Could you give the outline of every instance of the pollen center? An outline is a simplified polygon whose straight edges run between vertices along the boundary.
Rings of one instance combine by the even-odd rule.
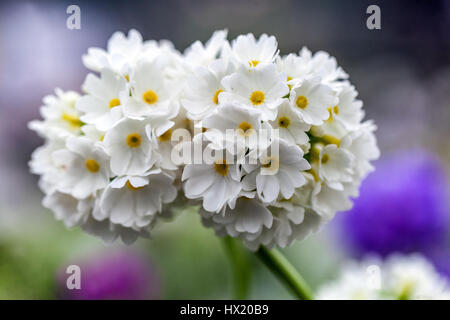
[[[253,128],[251,124],[245,121],[243,122],[241,122],[238,127],[238,133],[242,136],[247,137],[252,134],[253,130]]]
[[[322,164],[326,164],[329,160],[329,156],[328,154],[324,154],[322,157],[321,162]]]
[[[157,102],[158,100],[158,95],[152,90],[147,90],[143,95],[143,99],[147,104],[151,105]]]
[[[249,65],[252,67],[256,67],[259,63],[259,61],[257,60],[251,60],[250,62],[249,60]]]
[[[339,107],[338,106],[334,106],[333,109],[333,111],[336,115],[339,114]]]
[[[171,139],[172,131],[173,130],[169,129],[168,130],[158,137],[158,139],[162,142],[166,142],[170,140]]]
[[[224,163],[226,162],[220,163],[216,162],[215,165],[215,169],[218,174],[223,176],[227,176],[228,170],[228,164]]]
[[[284,116],[283,116],[278,119],[278,125],[283,128],[288,128],[290,124],[290,119],[288,117]]]
[[[250,98],[250,102],[251,101],[253,105],[259,105],[263,103],[265,99],[265,94],[261,91],[255,91],[251,94]]]
[[[219,89],[219,91],[218,89],[213,97],[213,102],[217,105],[219,102],[219,94],[224,91],[221,89]]]
[[[63,113],[62,118],[62,120],[66,121],[70,126],[77,128],[81,127],[83,124],[83,122],[77,116],[68,114],[67,113]]]
[[[269,171],[276,170],[279,168],[279,159],[273,156],[268,156],[270,157],[265,158],[261,163],[262,168],[268,169]]]
[[[111,108],[111,109],[115,107],[120,105],[121,104],[120,99],[116,98],[112,99],[111,99],[109,103],[109,108]]]
[[[296,103],[297,107],[302,108],[300,109],[305,109],[307,107],[308,103],[308,101],[306,97],[304,96],[299,96],[298,98],[297,96]]]
[[[129,180],[126,182],[126,188],[127,186],[130,190],[134,191],[139,190],[145,187],[135,187],[131,184]]]
[[[133,134],[129,134],[126,139],[126,142],[129,147],[134,148],[139,147],[141,143],[141,136],[137,133],[131,133]]]
[[[86,169],[91,172],[94,173],[98,172],[100,170],[100,166],[98,162],[96,160],[92,159],[87,159],[85,163]]]

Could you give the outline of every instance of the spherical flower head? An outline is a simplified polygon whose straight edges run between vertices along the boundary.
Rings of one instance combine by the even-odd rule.
[[[384,256],[396,251],[407,252],[424,252],[437,245],[442,244],[449,220],[448,197],[444,171],[434,155],[418,150],[408,150],[389,155],[382,159],[376,164],[377,170],[364,181],[360,190],[360,197],[354,200],[354,206],[352,210],[342,215],[342,231],[344,240],[355,253],[360,255],[371,252]]]
[[[58,277],[60,298],[72,300],[92,300],[125,299],[135,300],[144,299],[154,299],[159,297],[160,293],[160,285],[157,273],[149,260],[137,252],[121,250],[123,251],[111,251],[104,253],[101,252],[83,259],[82,263],[73,262],[73,264],[79,265],[81,272],[81,289],[77,290],[69,290],[66,283],[67,275],[63,269]]]
[[[54,211],[56,219],[61,220],[68,226],[79,226],[85,231],[100,237],[108,243],[120,237],[125,243],[132,243],[140,236],[147,237],[156,222],[172,215],[175,201],[198,205],[205,225],[213,227],[219,236],[239,237],[248,248],[255,250],[261,245],[284,247],[315,232],[338,212],[351,208],[350,197],[357,196],[360,182],[373,168],[370,162],[380,156],[374,135],[375,125],[369,121],[363,122],[362,102],[357,99],[357,92],[333,57],[324,52],[313,54],[305,48],[298,53],[279,58],[276,38],[264,34],[257,39],[251,34],[238,36],[231,44],[226,40],[227,30],[218,30],[205,45],[196,40],[182,55],[167,41],[144,41],[138,31],[132,30],[126,35],[118,31],[108,40],[108,49],[90,48],[82,60],[88,68],[101,73],[97,76],[89,73],[83,86],[84,96],[57,91],[57,97],[47,97],[42,108],[43,121],[29,125],[46,139],[45,145],[34,152],[30,164],[32,172],[40,175],[39,185],[45,193],[44,205]]]

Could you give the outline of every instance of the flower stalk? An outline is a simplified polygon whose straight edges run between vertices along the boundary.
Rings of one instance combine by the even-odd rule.
[[[311,290],[303,278],[290,262],[286,259],[280,251],[275,249],[269,250],[265,246],[261,246],[256,253],[256,255],[270,270],[273,274],[277,276],[280,281],[292,292],[295,297],[302,300],[313,300],[313,296]]]
[[[233,298],[238,300],[247,299],[250,287],[251,279],[251,267],[248,255],[246,250],[243,250],[242,245],[234,239],[230,237],[225,237],[223,240],[223,244],[226,252],[229,257],[230,262],[232,267],[232,271],[234,284],[233,291],[234,289]]]

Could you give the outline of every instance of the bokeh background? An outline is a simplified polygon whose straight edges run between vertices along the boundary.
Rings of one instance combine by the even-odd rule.
[[[1,1],[0,9],[0,299],[101,299],[105,298],[194,299],[231,298],[231,268],[222,244],[209,229],[202,228],[198,214],[188,210],[181,212],[177,220],[158,227],[151,240],[141,240],[129,248],[119,244],[108,246],[79,230],[66,230],[40,203],[42,196],[37,187],[37,178],[29,173],[27,165],[31,152],[43,142],[26,127],[27,122],[38,117],[42,97],[57,88],[78,91],[87,73],[80,56],[91,46],[105,47],[107,40],[114,31],[135,28],[147,39],[171,39],[180,51],[197,39],[206,41],[214,30],[228,28],[230,39],[242,33],[268,33],[277,37],[281,53],[297,52],[304,44],[314,51],[323,50],[330,52],[350,75],[363,100],[367,119],[374,119],[378,127],[377,135],[382,157],[376,164],[380,168],[363,186],[361,200],[350,213],[342,213],[319,233],[283,251],[315,288],[335,276],[342,262],[350,258],[359,258],[370,252],[386,255],[394,251],[418,251],[428,256],[444,274],[450,275],[449,205],[450,127],[450,1],[427,1],[227,0],[128,1]],[[284,299],[291,296],[256,259],[248,256],[253,272],[250,298]],[[84,293],[66,292],[65,287],[65,268],[71,264],[81,265],[84,283],[89,284]],[[81,7],[81,30],[68,30],[66,9],[72,3]],[[381,30],[368,30],[366,9],[372,3],[381,7]]]

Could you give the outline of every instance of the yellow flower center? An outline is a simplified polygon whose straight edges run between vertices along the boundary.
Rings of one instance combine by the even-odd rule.
[[[265,99],[265,94],[261,91],[257,90],[252,93],[250,97],[250,101],[251,101],[253,105],[259,105],[263,103]]]
[[[83,122],[80,120],[78,116],[72,115],[71,114],[63,113],[62,118],[62,120],[67,122],[70,126],[76,128],[80,128],[82,125],[83,127]]]
[[[129,147],[134,148],[139,147],[141,143],[141,136],[137,133],[131,133],[133,134],[129,134],[126,139],[126,142]]]
[[[143,95],[143,99],[147,104],[151,105],[157,102],[158,100],[158,95],[152,90],[147,90]]]
[[[130,80],[128,73],[126,76],[125,74],[125,78],[128,83]]]
[[[331,135],[323,135],[323,136],[319,138],[325,143],[328,144],[334,144],[339,147],[340,145],[340,139],[337,138]]]
[[[333,107],[333,111],[336,115],[339,114],[339,108],[337,105]]]
[[[334,118],[333,120],[333,114],[332,107],[328,107],[328,109],[327,109],[329,113],[329,118],[325,121],[329,122],[333,122]]]
[[[261,161],[261,166],[264,168],[273,170],[277,170],[279,167],[279,159],[273,156],[270,156]]]
[[[324,154],[322,157],[321,162],[322,164],[326,164],[329,160],[329,156],[328,154]]]
[[[290,119],[288,117],[284,116],[283,116],[278,119],[278,125],[283,128],[288,128],[290,124]]]
[[[228,166],[225,161],[221,163],[217,162],[215,164],[215,169],[218,174],[223,176],[227,176],[229,167]]]
[[[252,67],[256,67],[259,63],[259,61],[257,60],[251,60],[250,62],[249,60],[249,65]]]
[[[111,99],[109,103],[109,108],[111,108],[111,109],[115,107],[120,105],[121,104],[120,99],[116,98],[112,99]]]
[[[134,191],[139,190],[145,187],[135,187],[131,184],[129,180],[126,182],[126,188],[127,186],[130,190]]]
[[[245,121],[243,122],[241,122],[238,127],[238,133],[242,136],[247,137],[252,134],[253,130],[253,128],[251,124]]]
[[[217,105],[219,102],[219,94],[224,91],[221,89],[219,89],[219,91],[218,89],[213,97],[213,102]]]
[[[296,103],[297,107],[302,108],[300,109],[305,109],[307,107],[308,103],[308,99],[304,96],[299,96],[298,98],[297,96]]]
[[[96,160],[92,159],[87,159],[85,163],[86,169],[91,172],[94,173],[98,172],[100,170],[100,166],[98,162]]]
[[[291,76],[287,76],[287,82],[291,81],[293,78]],[[289,90],[291,90],[293,85],[292,84],[288,84]]]
[[[168,130],[158,137],[158,139],[162,142],[166,142],[170,140],[171,139],[172,131],[173,130],[169,129]]]

